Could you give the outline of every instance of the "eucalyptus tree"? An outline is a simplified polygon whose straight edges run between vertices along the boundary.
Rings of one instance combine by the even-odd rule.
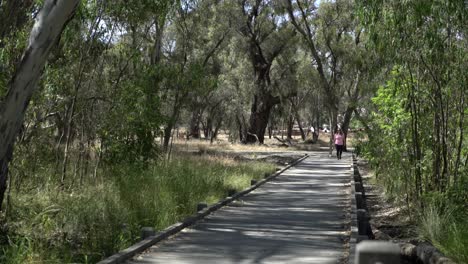
[[[161,112],[161,84],[172,72],[164,67],[164,36],[170,17],[176,8],[175,1],[168,0],[166,1],[138,1],[130,3],[126,1],[117,1],[109,11],[110,23],[117,26],[118,34],[103,59],[108,62],[104,68],[103,84],[106,89],[107,100],[102,107],[102,124],[97,132],[101,142],[101,150],[105,150],[105,154],[113,160],[142,160],[146,161],[157,154],[158,148],[154,138],[161,135],[160,127],[163,123],[164,119]]]
[[[330,50],[322,51],[318,49],[317,36],[317,29],[313,27],[315,25],[314,20],[316,20],[317,8],[315,5],[315,1],[309,0],[295,0],[297,1],[287,0],[286,4],[286,8],[291,22],[303,38],[309,50],[310,50],[313,61],[313,67],[317,70],[321,86],[326,97],[326,106],[328,110],[333,128],[336,124],[336,118],[338,111],[338,97],[335,91],[336,87],[335,86],[338,80],[338,75],[335,71],[338,64],[338,57]],[[340,35],[342,32],[338,32]]]
[[[321,127],[322,116],[327,114],[322,113],[324,108],[324,104],[321,99],[323,96],[323,91],[319,84],[319,79],[317,71],[310,66],[310,55],[304,47],[300,45],[301,49],[297,54],[299,63],[298,68],[298,74],[299,84],[298,88],[297,105],[301,106],[297,110],[297,114],[301,113],[302,119],[309,125],[313,127],[315,132],[312,136],[313,142],[316,142],[320,131],[318,127]],[[310,130],[306,133],[306,137],[309,134]]]
[[[193,1],[186,1],[178,4],[173,17],[170,23],[166,37],[167,57],[163,67],[171,70],[168,72],[171,77],[167,76],[161,85],[162,90],[161,98],[163,98],[162,113],[166,120],[164,127],[164,135],[163,146],[164,150],[168,150],[169,145],[173,129],[179,119],[182,109],[190,105],[191,101],[195,114],[194,119],[199,118],[200,111],[199,107],[205,103],[196,103],[197,97],[207,97],[216,87],[216,75],[218,74],[216,68],[216,55],[222,47],[228,33],[228,28],[222,25],[217,27],[215,22],[219,22],[222,18],[217,15],[218,5],[222,4],[215,1],[207,1],[203,2]],[[208,34],[204,34],[208,24],[210,26]],[[192,123],[196,124],[201,120],[193,120]]]
[[[94,175],[96,175],[101,156],[123,160],[130,158],[146,159],[155,153],[154,136],[158,130],[162,119],[159,114],[159,103],[154,78],[155,74],[151,67],[153,42],[152,35],[156,28],[154,20],[162,20],[173,1],[146,1],[131,3],[121,1],[89,0],[80,5],[74,19],[68,25],[61,37],[53,47],[39,83],[39,92],[34,94],[25,118],[18,141],[14,164],[20,165],[16,171],[21,174],[21,170],[35,169],[35,163],[43,167],[51,165],[51,153],[55,152],[56,173],[62,186],[68,178],[71,185],[77,181],[76,177],[69,177],[70,172],[74,176],[80,173],[80,181],[91,171],[89,167],[94,162]],[[6,44],[4,51],[9,52],[7,59],[14,61],[13,52],[22,46],[9,41],[1,42]],[[34,4],[30,10],[23,11],[35,15],[40,8]],[[17,29],[11,33],[19,36],[28,35]],[[13,63],[4,68],[11,72]],[[5,36],[10,40],[11,36]]]
[[[283,106],[285,108],[289,109],[283,118],[287,118],[287,126],[288,134],[287,132],[288,139],[292,139],[292,134],[294,124],[296,121],[301,132],[301,135],[305,141],[305,135],[302,128],[302,120],[299,114],[299,110],[303,101],[299,97],[305,94],[309,91],[308,87],[303,86],[302,80],[298,72],[301,58],[298,55],[298,47],[291,43],[278,57],[271,69],[272,81],[272,87],[279,92],[277,92],[280,97],[280,102]]]
[[[64,99],[61,103],[63,108],[61,115],[57,113],[58,126],[60,133],[59,146],[64,142],[60,181],[63,186],[66,178],[72,142],[74,135],[81,134],[81,138],[84,138],[85,131],[78,132],[77,120],[79,110],[87,108],[84,105],[88,102],[83,95],[91,92],[90,86],[93,85],[93,80],[97,77],[98,71],[102,69],[101,53],[107,49],[110,43],[110,39],[105,42],[99,40],[106,34],[107,30],[101,26],[108,3],[105,1],[97,1],[94,3],[87,3],[86,9],[83,8],[76,19],[72,23],[69,32],[64,37],[62,44],[56,53],[66,51],[69,56],[59,59],[60,63],[52,64],[50,72],[57,71],[62,73],[62,89],[55,91],[52,96],[57,96],[62,95]],[[81,111],[80,118],[86,117],[86,111]],[[63,63],[68,63],[68,68],[62,69]],[[115,29],[111,28],[111,36]],[[83,129],[86,124],[80,124]]]
[[[357,105],[357,101],[362,92],[361,77],[365,68],[364,58],[359,57],[366,53],[360,51],[365,47],[362,39],[363,31],[353,13],[355,8],[353,2],[348,0],[332,1],[322,1],[317,8],[315,1],[303,0],[287,0],[284,6],[288,13],[291,22],[302,37],[311,57],[312,67],[317,73],[325,107],[327,110],[332,130],[338,126],[338,114],[344,112],[344,122],[343,127],[346,136],[351,117]],[[332,133],[330,139],[330,152],[332,149]]]
[[[248,124],[247,135],[244,139],[245,142],[264,142],[264,136],[272,107],[281,102],[281,96],[276,93],[272,86],[271,73],[271,68],[275,61],[290,44],[295,34],[287,22],[283,13],[277,7],[275,1],[254,0],[243,0],[238,2],[234,14],[237,19],[236,23],[252,67],[254,78],[254,88],[249,120]]]
[[[251,91],[254,90],[254,77],[252,76],[251,69],[248,57],[242,52],[243,48],[243,43],[236,37],[230,38],[226,48],[220,53],[221,67],[221,72],[219,76],[219,88],[223,93],[226,99],[223,103],[225,106],[225,125],[229,130],[229,140],[235,143],[238,139],[241,142],[245,142],[247,134],[248,124],[248,118],[250,109]]]
[[[385,158],[385,164],[378,169],[393,177],[385,178],[389,186],[406,186],[406,193],[410,199],[418,200],[421,196],[435,192],[441,193],[451,189],[461,191],[457,196],[466,197],[465,189],[457,187],[466,172],[467,164],[467,146],[466,137],[467,81],[466,77],[467,59],[466,21],[467,11],[466,1],[436,1],[358,1],[361,18],[372,40],[373,47],[380,55],[393,64],[393,68],[386,77],[387,82],[379,88],[378,95],[374,100],[376,111],[368,124],[374,128],[369,136],[373,138],[371,146],[380,145],[379,141],[386,141],[385,147],[379,147],[378,162]],[[375,153],[375,149],[370,148],[371,153]],[[388,125],[388,119],[394,123]]]
[[[226,49],[232,35],[231,21],[229,18],[229,3],[217,1],[210,0],[206,1],[201,1],[198,5],[195,25],[191,28],[195,36],[193,43],[194,48],[193,52],[200,62],[201,65],[205,71],[206,77],[211,79],[209,86],[202,89],[197,89],[190,93],[188,105],[188,109],[191,113],[188,130],[188,137],[200,138],[200,124],[204,124],[203,129],[206,138],[212,124],[213,118],[211,118],[217,108],[226,101],[221,99],[222,95],[227,93],[217,91],[222,88],[219,85],[219,77],[222,72],[222,59],[220,54]]]
[[[51,49],[67,24],[73,16],[79,2],[78,0],[70,1],[50,1],[45,2],[38,16],[30,35],[29,42],[19,66],[9,82],[7,94],[0,104],[0,144],[2,147],[0,150],[0,208],[3,201],[8,174],[8,164],[12,158],[13,152],[14,142],[23,122],[24,115],[41,73]]]

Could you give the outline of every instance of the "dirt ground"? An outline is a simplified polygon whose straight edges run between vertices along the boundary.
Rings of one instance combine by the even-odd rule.
[[[280,166],[286,165],[290,163],[294,160],[300,157],[307,151],[311,151],[328,150],[329,134],[325,133],[321,133],[316,143],[311,143],[310,135],[304,143],[299,135],[287,142],[279,136],[277,137],[281,140],[266,137],[263,145],[253,144],[230,143],[227,134],[221,134],[212,144],[209,140],[203,139],[193,139],[187,140],[184,138],[179,138],[175,137],[173,144],[173,152],[215,155],[224,155],[238,160],[263,161],[274,163]]]
[[[366,204],[371,218],[370,223],[376,240],[390,240],[399,243],[414,243],[418,241],[417,233],[415,232],[416,228],[414,221],[415,216],[410,213],[404,203],[389,200],[385,195],[385,192],[381,186],[376,185],[374,176],[366,161],[358,160],[358,166],[362,179],[366,195]]]
[[[263,152],[268,151],[275,152],[279,151],[283,152],[306,151],[328,150],[330,134],[321,132],[318,139],[316,143],[311,143],[311,135],[309,134],[304,143],[300,136],[293,136],[293,139],[287,142],[286,137],[281,138],[281,135],[276,135],[277,139],[273,137],[271,139],[267,136],[265,137],[265,141],[263,145],[253,144],[246,145],[238,142],[234,143],[230,142],[227,134],[221,133],[213,143],[206,139],[194,139],[186,140],[183,136],[174,137],[173,146],[174,150],[194,152],[192,151],[207,150],[212,150],[228,152],[242,152],[249,151],[253,153],[256,152]],[[353,133],[350,133],[348,143],[351,148],[354,137]]]

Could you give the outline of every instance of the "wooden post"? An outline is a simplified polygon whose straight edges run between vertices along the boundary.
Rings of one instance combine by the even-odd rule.
[[[368,235],[369,219],[366,210],[362,209],[358,209],[357,211],[358,225],[358,234],[361,235]]]
[[[228,192],[228,196],[231,197],[237,192],[235,189],[229,189]]]
[[[400,248],[398,245],[391,242],[383,241],[363,241],[358,243],[356,249],[355,264],[372,264],[376,263],[383,264],[400,264]]]
[[[364,201],[363,196],[361,192],[355,192],[356,204],[357,209],[364,209]]]
[[[143,240],[147,238],[155,235],[155,231],[154,228],[150,227],[142,227],[141,230],[141,240]]]
[[[361,192],[361,193],[363,192],[363,188],[361,183],[359,182],[356,182],[354,183],[355,189],[356,192]]]
[[[197,212],[201,211],[206,208],[208,207],[206,203],[199,203],[197,206]]]

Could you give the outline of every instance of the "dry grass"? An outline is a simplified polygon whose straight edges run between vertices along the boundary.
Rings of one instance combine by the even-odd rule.
[[[264,144],[260,145],[256,144],[242,144],[238,142],[234,143],[229,142],[228,135],[224,134],[219,135],[218,139],[211,144],[209,140],[201,139],[193,139],[189,140],[177,138],[174,138],[173,147],[174,151],[181,152],[223,152],[227,153],[246,152],[256,153],[261,152],[284,152],[307,151],[316,151],[323,150],[329,146],[329,138],[330,134],[321,133],[317,143],[313,144],[310,143],[311,139],[309,136],[304,143],[300,136],[293,137],[292,144],[291,146],[286,146],[276,139],[266,137]],[[353,146],[353,141],[354,135],[350,133],[348,146]]]

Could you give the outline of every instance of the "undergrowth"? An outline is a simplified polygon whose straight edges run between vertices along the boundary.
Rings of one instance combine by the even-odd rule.
[[[169,162],[159,162],[145,166],[135,166],[124,164],[113,166],[105,166],[101,176],[67,190],[60,189],[54,181],[31,182],[12,194],[7,215],[2,216],[2,227],[0,237],[0,263],[12,264],[29,263],[94,263],[138,241],[142,226],[151,226],[160,230],[182,219],[195,212],[196,204],[203,201],[213,203],[226,196],[228,189],[240,190],[248,187],[252,178],[261,178],[265,173],[274,172],[274,165],[256,162],[240,163],[227,158],[185,156],[177,158]],[[48,179],[48,169],[43,169],[41,178],[36,175],[35,179]]]
[[[407,210],[416,210],[417,212],[414,219],[412,219],[417,227],[417,234],[420,240],[429,242],[433,245],[445,255],[453,260],[457,263],[468,263],[468,206],[466,202],[468,198],[468,182],[466,177],[463,177],[458,187],[452,187],[444,192],[428,192],[417,201],[411,201],[407,205],[406,200],[408,190],[405,188],[405,184],[396,180],[393,173],[406,173],[406,172],[387,170],[382,170],[382,166],[380,166],[381,173],[378,175],[374,174],[372,181],[376,184],[383,186],[386,192],[386,196],[396,204],[405,204],[411,208]],[[378,172],[375,169],[374,173]]]
[[[468,216],[466,205],[462,205],[447,199],[442,201],[443,198],[438,198],[436,202],[434,199],[427,199],[425,208],[421,210],[419,219],[418,232],[421,238],[431,243],[443,253],[451,258],[458,263],[468,263],[468,220],[467,222]]]

